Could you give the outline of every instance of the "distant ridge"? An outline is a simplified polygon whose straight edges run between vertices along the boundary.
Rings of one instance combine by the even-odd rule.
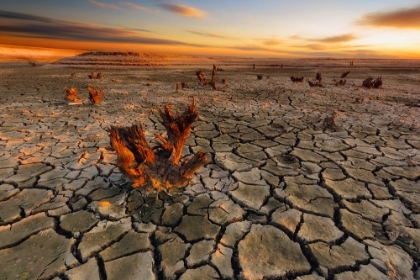
[[[160,58],[192,58],[196,56],[186,55],[166,54],[160,54],[147,52],[143,53],[135,52],[128,51],[130,52],[112,51],[91,51],[83,53],[77,55],[80,56],[121,56],[130,57],[128,56],[137,57]]]

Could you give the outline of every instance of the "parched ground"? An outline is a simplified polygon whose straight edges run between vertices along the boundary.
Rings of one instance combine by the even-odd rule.
[[[110,66],[49,64],[32,67],[25,64],[3,64],[0,73],[0,279],[335,279],[419,279],[420,236],[420,107],[420,69],[417,62],[385,61],[355,61],[355,68],[347,68],[349,61],[287,60],[277,62],[249,60],[223,61],[209,59],[202,64],[127,68]],[[206,152],[211,162],[199,170],[188,186],[173,193],[144,193],[132,189],[116,167],[116,157],[104,128],[114,125],[129,125],[141,121],[151,142],[155,132],[164,132],[156,110],[167,104],[182,112],[194,96],[197,100],[199,116],[182,155],[188,157],[198,151]],[[209,79],[213,61],[224,70],[215,74],[221,91],[198,85],[194,72],[200,68]],[[105,86],[104,103],[98,106],[89,105],[87,84]],[[317,72],[322,72],[324,88],[310,88],[307,82],[295,85],[288,79],[291,75],[314,79]],[[69,105],[64,100],[64,87],[76,87],[84,105]],[[380,90],[361,88],[362,80],[382,75],[384,86]],[[344,71],[350,71],[346,86],[334,86]],[[176,94],[175,83],[187,80],[190,87]],[[333,127],[327,127],[324,120],[334,112],[338,113]],[[102,79],[89,80],[91,71],[102,72]]]

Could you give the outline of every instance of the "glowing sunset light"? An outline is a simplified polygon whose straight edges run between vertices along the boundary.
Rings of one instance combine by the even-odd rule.
[[[190,55],[217,55],[259,57],[342,57],[379,58],[420,58],[420,6],[416,0],[352,1],[339,0],[289,1],[280,0],[252,1],[199,1],[186,0],[174,1],[170,0],[156,1],[134,0],[129,1],[109,0],[85,0],[65,1],[45,0],[41,1],[21,0],[3,0],[0,10],[0,41],[4,49],[4,45],[81,50],[110,50],[167,53]],[[0,47],[0,56],[6,56],[5,52]]]

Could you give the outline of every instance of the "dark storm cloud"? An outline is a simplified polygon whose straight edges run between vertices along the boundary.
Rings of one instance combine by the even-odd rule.
[[[6,11],[0,10],[0,18],[13,19],[21,20],[34,21],[49,23],[53,22],[54,20],[44,17],[36,16],[28,14],[19,13]]]
[[[141,36],[141,32],[151,32],[147,30],[137,29],[127,29],[108,27],[84,23],[58,20],[50,18],[34,16],[33,15],[3,11],[0,10],[0,18],[9,19],[4,23],[0,23],[0,34],[6,34],[19,37],[32,37],[56,39],[64,39],[90,41],[97,41],[117,43],[135,43],[148,44],[171,45],[182,45],[203,47],[202,45],[192,44],[179,41],[156,38],[152,38]]]

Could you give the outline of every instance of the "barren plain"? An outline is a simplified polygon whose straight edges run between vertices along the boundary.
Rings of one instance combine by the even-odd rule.
[[[25,63],[1,63],[0,75],[0,279],[306,279],[420,279],[420,61],[400,60],[354,60],[354,67],[348,66],[351,60],[327,59],[254,59],[134,55],[109,55],[76,56],[32,67]],[[170,192],[148,193],[132,188],[116,167],[116,157],[105,129],[111,125],[127,126],[138,122],[142,124],[151,143],[155,142],[154,133],[164,132],[157,109],[169,104],[174,110],[183,111],[195,96],[200,120],[195,122],[182,156],[188,158],[198,151],[205,151],[210,162],[196,173],[188,186]],[[200,68],[209,79],[213,63],[217,66],[216,80],[219,90],[199,85],[196,73]],[[104,101],[99,105],[88,104],[87,84],[104,87]],[[82,104],[70,105],[64,98],[63,87],[76,87]],[[370,89],[360,86],[369,77],[382,77],[383,84],[380,89]],[[322,87],[309,87],[307,80],[314,80],[317,72],[322,73]],[[343,86],[334,85],[345,71],[350,71]],[[176,93],[176,82],[188,82],[189,86]],[[102,72],[102,79],[88,79],[90,72]],[[304,83],[292,83],[290,76],[306,77]],[[328,118],[335,112],[334,125],[328,125]]]

